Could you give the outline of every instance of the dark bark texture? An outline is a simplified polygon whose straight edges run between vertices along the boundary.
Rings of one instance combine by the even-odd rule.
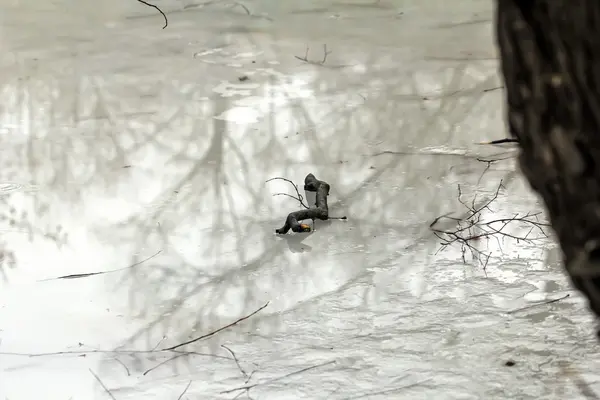
[[[518,139],[521,148],[519,160],[522,171],[532,187],[543,199],[552,225],[560,242],[565,267],[575,287],[585,294],[594,313],[600,317],[600,0],[496,0],[496,35],[501,57],[501,70],[505,81],[508,125],[511,135]]]
[[[330,190],[330,185],[326,182],[318,180],[313,174],[308,174],[305,179],[304,190],[314,192],[316,192],[316,203],[314,207],[293,212],[289,214],[283,227],[275,230],[277,234],[286,234],[290,229],[294,232],[305,232],[305,230],[300,223],[300,221],[310,219],[329,220],[327,197]]]

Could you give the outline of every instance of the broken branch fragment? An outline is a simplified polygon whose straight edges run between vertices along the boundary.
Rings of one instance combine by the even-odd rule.
[[[309,48],[307,45],[304,57],[297,56],[295,55],[294,57],[299,60],[300,60],[309,64],[320,65],[324,65],[327,60],[328,55],[332,53],[332,51],[328,50],[327,51],[327,46],[325,43],[323,46],[323,59],[320,61],[312,61],[308,59]]]
[[[294,188],[297,196],[295,196],[285,193],[277,193],[272,195],[274,196],[278,196],[280,195],[289,197],[294,199],[298,201],[302,207],[303,207],[307,209],[310,207],[304,203],[304,199],[303,197],[300,193],[298,187],[295,183],[288,179],[280,177],[276,177],[274,178],[269,179],[265,182],[270,182],[274,180],[282,180],[291,184]]]
[[[519,143],[519,140],[516,138],[502,138],[504,139],[499,139],[486,142],[481,142],[477,144],[484,145],[496,144],[513,143]]]
[[[316,192],[316,207],[309,208],[293,212],[289,214],[283,227],[275,230],[277,234],[286,234],[290,229],[294,232],[309,232],[311,229],[309,225],[300,223],[301,221],[309,219],[314,220],[318,219],[324,221],[330,219],[334,219],[329,217],[328,210],[327,197],[330,190],[330,186],[327,182],[319,180],[310,172],[305,179],[304,191]],[[335,219],[346,219],[346,216]]]

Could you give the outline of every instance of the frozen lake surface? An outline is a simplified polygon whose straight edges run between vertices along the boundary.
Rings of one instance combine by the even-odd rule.
[[[593,320],[582,297],[573,291],[561,268],[559,252],[544,224],[543,207],[516,170],[515,147],[476,144],[505,137],[503,93],[493,35],[493,2],[470,0],[455,3],[411,0],[285,1],[155,1],[168,14],[168,28],[157,11],[136,1],[6,0],[0,17],[0,161],[0,399],[128,399],[590,399],[600,392],[600,360]],[[347,220],[318,221],[312,233],[275,235],[289,213],[302,207],[292,197],[294,188],[278,176],[301,185],[309,172],[330,184],[330,216],[348,216]],[[175,349],[170,348],[226,327],[221,331]]]

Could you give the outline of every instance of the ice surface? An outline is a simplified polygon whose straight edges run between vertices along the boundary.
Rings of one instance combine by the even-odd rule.
[[[0,399],[178,399],[201,399],[341,399],[579,399],[600,386],[594,373],[600,365],[592,320],[581,297],[572,290],[561,269],[557,248],[550,239],[529,243],[510,239],[482,241],[483,250],[493,253],[485,269],[469,258],[463,263],[460,245],[442,247],[428,226],[437,216],[466,209],[457,201],[457,184],[466,200],[491,198],[502,179],[505,188],[482,217],[487,220],[543,210],[519,174],[513,158],[488,164],[478,159],[514,157],[513,149],[474,143],[505,137],[502,93],[493,38],[492,2],[480,0],[454,2],[413,0],[291,1],[155,1],[169,16],[166,30],[160,14],[134,0],[72,1],[5,0],[0,15],[0,161],[2,284],[0,292]],[[318,222],[313,233],[277,236],[273,232],[299,204],[277,192],[294,193],[284,181],[264,182],[279,175],[301,184],[308,172],[331,184],[330,215],[348,215],[348,221]],[[214,331],[270,302],[264,310],[229,329],[180,349],[194,353],[152,352]],[[555,303],[512,311],[566,295],[572,296]],[[112,271],[68,280],[57,276]],[[322,66],[323,44],[331,52]],[[307,46],[310,63],[301,62]]]

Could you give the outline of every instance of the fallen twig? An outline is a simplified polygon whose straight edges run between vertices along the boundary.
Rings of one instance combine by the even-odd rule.
[[[253,376],[255,374],[256,370],[253,370],[248,376],[245,381],[244,383],[247,384]]]
[[[143,354],[153,354],[165,351],[163,350],[137,350],[131,349],[115,350],[92,349],[94,350],[59,351],[54,352],[36,353],[8,352],[0,352],[0,355],[12,356],[35,357],[48,357],[65,355],[63,356],[75,356],[84,357],[90,354],[96,354],[113,355],[118,354],[122,355]],[[227,360],[231,360],[230,357],[221,356],[213,354],[194,352],[196,351],[184,351],[172,350],[170,351],[176,354],[183,354],[187,356],[192,355],[196,355]]]
[[[239,391],[244,391],[248,393],[250,389],[260,386],[266,385],[283,380],[292,376],[300,374],[307,371],[322,367],[336,363],[335,359],[334,361],[331,361],[308,367],[289,373],[280,377],[267,380],[262,382],[258,382],[254,384],[242,386],[220,392],[222,394],[227,394]]]
[[[127,375],[127,376],[131,376],[129,368],[125,365],[122,361],[115,357],[114,360],[120,364],[120,366],[121,364],[126,371]]]
[[[191,385],[192,383],[191,379],[183,391],[179,396],[177,399],[177,400],[181,400]]]
[[[157,350],[106,350],[96,349],[94,350],[63,351],[42,353],[26,353],[4,352],[0,352],[0,355],[13,356],[35,357],[54,356],[72,356],[85,357],[90,354],[121,355],[146,354],[167,353],[173,353],[177,356],[172,357],[165,361],[164,361],[144,372],[145,375],[168,362],[180,357],[196,355],[226,360],[231,360],[231,357],[221,356],[213,354],[208,354],[191,351],[167,350],[163,349]],[[126,369],[129,375],[129,369],[122,363],[121,363]],[[115,360],[119,361],[116,357]]]
[[[519,143],[518,139],[516,138],[502,138],[504,139],[491,140],[493,141],[485,142],[481,142],[477,144],[484,145],[502,144],[505,143]]]
[[[236,3],[235,1],[231,3],[235,6],[236,5],[244,9],[244,10],[247,14],[248,15],[252,15],[252,13],[250,11],[244,4],[237,2]]]
[[[495,87],[486,89],[483,90],[484,94],[485,92],[489,92],[497,90],[502,89],[505,87],[503,86],[497,86],[499,87]]]
[[[149,3],[143,0],[136,0],[139,2],[147,6],[154,8],[163,16],[165,23],[165,25],[161,28],[164,29],[168,26],[168,20],[164,12],[157,6]]]
[[[185,353],[181,353],[166,360],[161,362],[153,367],[150,368],[143,372],[143,374],[144,376],[163,365],[169,362],[184,356],[186,356],[189,354]]]
[[[108,394],[111,399],[116,400],[116,399],[109,389],[108,389],[98,376],[93,372],[91,368],[89,370],[90,372],[103,388],[107,394]]]
[[[297,55],[293,56],[297,59],[310,64],[319,65],[324,65],[327,59],[328,55],[332,53],[332,51],[328,51],[327,49],[327,45],[325,43],[323,46],[323,59],[319,62],[308,60],[309,47],[307,46],[306,48],[305,55],[304,57],[296,56]]]
[[[491,168],[491,164],[499,161],[507,159],[512,157],[507,157],[507,158],[487,159],[479,158],[475,159],[479,162],[482,162],[487,164],[485,168],[479,178],[477,182],[477,185],[479,185],[483,179],[487,171]]]
[[[248,378],[249,376],[247,372],[243,369],[235,353],[228,347],[224,345],[221,345],[221,347],[222,347],[228,351],[232,356],[238,368],[245,378]]]
[[[53,280],[66,279],[75,279],[89,277],[97,275],[107,274],[133,268],[155,257],[163,251],[159,249],[159,251],[152,255],[144,259],[129,266],[113,270],[98,272],[85,273],[77,274],[73,274],[61,276],[55,278],[51,278],[40,280],[37,282],[49,281]]]
[[[541,302],[524,307],[518,309],[512,310],[507,312],[507,314],[513,314],[522,311],[526,310],[543,305],[546,305],[554,303],[565,299],[571,296],[569,295],[571,294],[567,294],[559,298],[554,299]]]
[[[166,348],[165,348],[160,351],[171,351],[183,346],[187,345],[212,336],[220,332],[230,328],[250,318],[268,306],[270,302],[268,302],[250,314],[240,318],[229,324],[213,331],[198,337],[176,345]]]
[[[303,202],[296,185],[292,181],[298,195],[297,199],[305,209],[288,214],[286,221],[283,227],[275,230],[277,234],[286,234],[290,229],[294,232],[310,232],[312,228],[308,225],[299,222],[310,218],[313,222],[317,219],[324,221],[330,219],[340,219],[345,220],[347,216],[339,217],[329,217],[328,210],[327,197],[330,190],[330,186],[327,182],[318,180],[312,173],[306,175],[304,189],[305,191],[316,192],[316,202],[315,207],[308,208]],[[284,178],[272,178],[275,179],[282,179],[286,181],[291,182]]]
[[[448,157],[456,158],[473,159],[477,160],[481,157],[474,154],[450,152],[430,151],[396,151],[386,150],[371,154],[364,154],[361,156],[370,157],[376,157],[384,155],[409,156],[425,156]],[[506,151],[498,154],[506,154]]]
[[[153,351],[157,349],[158,347],[163,341],[166,337],[167,336],[163,336],[152,349]]]

